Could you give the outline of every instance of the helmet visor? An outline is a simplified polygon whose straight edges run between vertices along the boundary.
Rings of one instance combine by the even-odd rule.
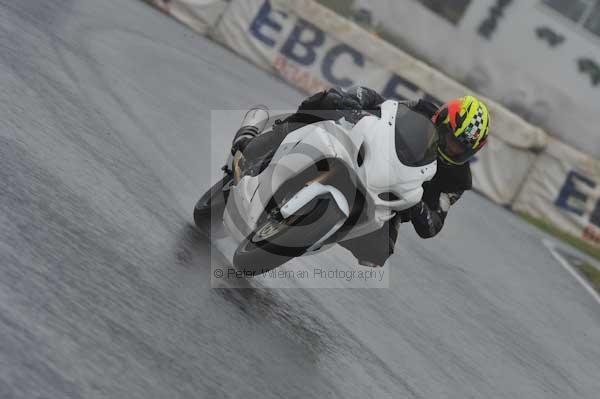
[[[480,149],[485,145],[485,140],[481,142],[477,148],[474,148],[469,144],[460,139],[460,136],[456,137],[447,125],[438,126],[439,138],[440,136],[439,151],[444,157],[448,161],[455,164],[463,164],[470,160],[477,152]]]

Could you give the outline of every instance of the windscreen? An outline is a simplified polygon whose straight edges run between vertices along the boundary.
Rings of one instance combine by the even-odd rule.
[[[396,116],[395,131],[395,145],[396,153],[400,161],[405,165],[415,167],[427,165],[436,159],[438,138],[434,125],[429,119],[422,115],[409,109],[406,105],[399,104]]]

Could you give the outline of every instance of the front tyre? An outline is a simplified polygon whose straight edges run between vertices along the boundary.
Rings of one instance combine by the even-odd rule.
[[[283,264],[291,259],[302,255],[321,240],[328,235],[345,220],[346,216],[340,211],[331,195],[325,195],[314,199],[293,215],[285,219],[280,215],[278,208],[262,216],[254,231],[240,243],[233,257],[233,264],[236,269],[255,275],[267,272]]]
[[[195,205],[193,215],[196,226],[202,229],[213,224],[220,222],[226,205],[228,190],[227,192],[227,187],[231,182],[231,176],[224,176],[221,180],[214,185],[199,199]]]

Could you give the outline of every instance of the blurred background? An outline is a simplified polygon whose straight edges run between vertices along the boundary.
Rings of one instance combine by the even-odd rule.
[[[593,399],[600,393],[600,294],[600,227],[600,150],[596,118],[599,96],[598,1],[514,0],[378,0],[336,1],[292,0],[0,0],[0,398],[142,398],[462,398]],[[229,255],[237,244],[194,225],[193,205],[219,178],[242,114],[251,106],[263,103],[275,112],[294,110],[307,95],[332,86],[369,86],[388,98],[443,101],[475,92],[486,99],[491,113],[491,139],[471,164],[474,188],[452,207],[441,233],[424,241],[410,224],[402,224],[395,251],[382,269],[390,288],[376,289],[376,282],[365,281],[363,289],[351,289],[344,279],[287,279],[290,289],[277,289],[277,279],[219,279],[212,269],[232,268]],[[348,251],[336,246],[282,266],[280,270],[314,269],[365,272]]]

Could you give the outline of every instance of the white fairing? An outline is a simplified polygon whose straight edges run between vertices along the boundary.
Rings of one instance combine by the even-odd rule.
[[[398,158],[395,148],[395,119],[398,105],[396,101],[388,100],[381,105],[381,118],[374,116],[363,117],[355,126],[342,119],[338,121],[326,121],[306,126],[288,134],[278,149],[270,165],[258,176],[244,176],[236,186],[232,187],[224,217],[224,223],[231,234],[239,243],[252,232],[268,201],[281,185],[292,177],[324,158],[337,158],[353,170],[365,191],[367,220],[355,226],[345,239],[353,238],[377,230],[398,211],[410,208],[421,200],[423,192],[422,184],[426,181],[431,180],[436,173],[437,165],[436,161],[421,167],[412,167],[402,164]],[[299,201],[298,196],[322,193],[323,187],[318,190],[303,190],[294,197],[294,201]],[[395,201],[386,201],[378,196],[385,193],[392,193],[399,199]],[[364,154],[363,163],[359,166],[357,158],[362,145]],[[343,201],[335,200],[343,207]]]

